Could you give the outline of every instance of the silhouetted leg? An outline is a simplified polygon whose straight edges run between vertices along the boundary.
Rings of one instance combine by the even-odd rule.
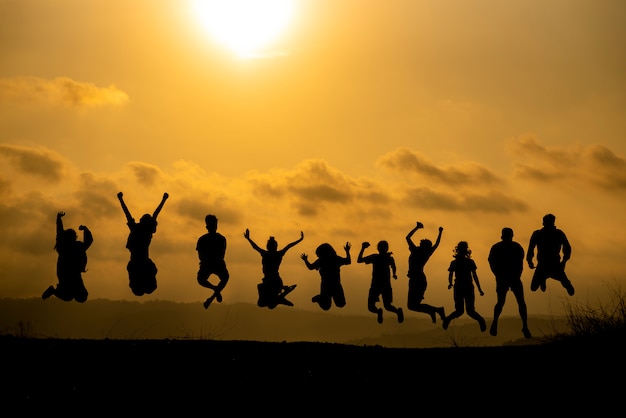
[[[493,321],[490,328],[490,335],[495,336],[497,335],[497,331],[499,316],[501,315],[506,299],[506,291],[497,291],[497,301],[494,307]]]
[[[55,287],[51,285],[44,291],[42,295],[42,299],[45,300],[54,295],[55,293]]]
[[[379,292],[371,288],[368,294],[368,301],[367,303],[368,311],[377,314],[377,322],[382,325],[383,319],[383,309],[376,306],[379,300]]]
[[[455,311],[453,312],[444,319],[442,326],[444,330],[448,330],[447,329],[449,325],[452,320],[461,316],[465,311],[465,300],[466,296],[464,291],[455,285],[453,288],[454,299],[455,305]]]

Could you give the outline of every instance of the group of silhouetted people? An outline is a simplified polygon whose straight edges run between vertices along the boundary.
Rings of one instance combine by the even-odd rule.
[[[521,278],[525,256],[529,269],[534,269],[530,287],[531,291],[546,290],[547,278],[559,281],[571,297],[574,293],[574,287],[565,272],[565,266],[571,255],[571,246],[564,232],[555,226],[555,215],[548,214],[543,217],[543,227],[532,233],[526,255],[522,246],[513,240],[513,229],[502,227],[501,240],[491,247],[487,260],[496,281],[496,301],[490,335],[497,335],[498,322],[509,291],[515,296],[522,322],[522,333],[527,338],[531,337],[527,321],[527,310]],[[461,241],[454,247],[453,258],[448,268],[448,289],[453,289],[454,311],[446,316],[444,306],[434,306],[424,303],[425,293],[428,285],[424,267],[441,242],[443,227],[439,227],[436,240],[422,239],[417,246],[411,237],[425,226],[418,221],[406,237],[409,250],[407,308],[412,311],[428,314],[434,324],[438,315],[445,330],[452,321],[465,313],[478,322],[481,331],[487,331],[486,321],[475,309],[475,289],[483,296],[476,265],[467,241]],[[44,300],[54,295],[64,301],[86,302],[88,295],[82,277],[87,265],[87,250],[93,242],[92,232],[84,225],[78,226],[85,236],[81,242],[73,229],[64,229],[62,218],[65,212],[59,212],[56,217],[57,285],[48,287],[41,295]],[[157,287],[157,268],[149,255],[149,247],[157,226],[157,218],[169,195],[164,193],[161,201],[152,214],[145,213],[136,223],[119,191],[118,197],[130,231],[126,244],[131,256],[127,266],[130,290],[139,297],[154,292]],[[367,310],[376,315],[378,323],[383,323],[383,310],[394,313],[401,324],[404,320],[403,309],[394,305],[391,278],[398,279],[396,263],[387,241],[382,240],[377,243],[377,252],[365,255],[369,242],[362,242],[356,263],[372,264],[371,280],[367,300]],[[203,304],[206,310],[214,300],[222,302],[222,292],[231,277],[225,262],[227,239],[217,231],[218,219],[213,213],[205,217],[206,233],[197,240],[196,249],[199,259],[198,284],[213,291]],[[280,249],[274,236],[270,236],[264,249],[250,237],[250,230],[246,229],[243,236],[261,256],[263,278],[258,285],[258,306],[273,309],[280,305],[294,306],[286,297],[297,285],[285,285],[278,270],[288,250],[304,240],[304,234],[301,230],[299,238]],[[333,304],[340,308],[347,305],[340,273],[341,267],[351,264],[350,245],[348,241],[344,246],[345,256],[340,256],[328,242],[320,245],[315,249],[316,260],[311,261],[305,252],[300,256],[308,270],[318,270],[320,277],[320,291],[311,300],[324,310],[329,310]],[[219,281],[215,285],[209,281],[211,275],[216,275]],[[537,262],[536,268],[534,262],[535,250]]]

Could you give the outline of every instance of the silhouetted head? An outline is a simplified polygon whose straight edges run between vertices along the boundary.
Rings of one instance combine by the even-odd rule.
[[[389,249],[389,245],[387,241],[383,240],[382,240],[378,242],[377,247],[379,253],[384,254],[382,253],[387,253]]]
[[[504,227],[502,230],[501,236],[502,240],[507,241],[512,241],[513,237],[514,234],[512,229],[508,227]]]
[[[267,242],[267,247],[266,245],[267,250],[273,251],[277,251],[278,245],[278,244],[274,237],[272,236],[271,235]]]
[[[464,257],[469,258],[471,255],[471,250],[470,250],[467,242],[465,241],[460,241],[456,246],[454,250],[454,257],[457,258],[462,258]]]
[[[207,230],[211,232],[215,232],[217,230],[217,226],[218,220],[216,216],[212,214],[208,214],[205,218],[205,222]]]
[[[555,216],[552,214],[546,214],[543,218],[543,223],[544,227],[554,227],[555,225]]]
[[[75,242],[77,239],[77,234],[75,230],[73,229],[65,229],[62,236],[64,241],[67,242]]]
[[[432,248],[433,245],[431,240],[427,239],[422,239],[420,242],[420,247],[427,249]]]
[[[156,230],[157,224],[156,220],[152,217],[152,215],[145,213],[140,219],[140,220],[139,224],[144,228],[153,232],[157,231]]]
[[[315,252],[319,259],[320,258],[327,258],[332,257],[337,255],[335,249],[328,243],[322,243],[324,244],[319,245],[316,250]]]

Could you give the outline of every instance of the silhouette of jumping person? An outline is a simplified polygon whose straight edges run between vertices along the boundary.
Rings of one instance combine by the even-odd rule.
[[[524,249],[519,243],[513,240],[514,234],[512,228],[504,227],[501,232],[501,241],[492,245],[488,256],[488,260],[491,270],[495,276],[497,301],[494,307],[494,312],[493,321],[490,327],[490,333],[493,337],[497,335],[498,320],[502,312],[509,289],[514,295],[517,302],[519,314],[522,321],[522,332],[525,338],[531,338],[531,334],[528,328],[527,319],[527,308],[524,297],[523,285],[521,279],[524,261]]]
[[[202,304],[206,310],[215,298],[218,302],[222,302],[222,297],[221,292],[229,281],[229,273],[224,259],[227,246],[227,242],[225,237],[217,231],[218,218],[212,214],[208,214],[205,218],[205,225],[208,232],[200,237],[197,242],[196,249],[199,259],[199,270],[197,274],[197,281],[202,286],[213,290],[213,294]],[[213,274],[218,277],[219,281],[215,286],[209,282],[209,277]]]
[[[324,243],[318,246],[316,250],[317,260],[309,262],[307,254],[305,252],[300,256],[309,270],[318,270],[321,278],[320,289],[320,293],[312,298],[312,303],[318,303],[321,309],[326,310],[330,310],[333,300],[336,307],[340,308],[346,305],[344,290],[341,283],[340,276],[340,267],[351,264],[351,260],[350,251],[351,245],[348,241],[343,248],[347,256],[343,257],[338,255],[333,247],[328,243]]]
[[[439,227],[438,234],[434,246],[429,239],[421,239],[419,247],[412,241],[412,237],[418,229],[425,228],[421,222],[417,222],[415,227],[407,234],[406,239],[409,248],[410,254],[408,261],[408,271],[407,276],[409,277],[408,298],[407,308],[410,310],[429,314],[433,323],[436,323],[436,314],[438,314],[442,320],[446,317],[444,307],[436,307],[422,302],[427,288],[427,279],[424,270],[425,265],[440,243],[443,229],[443,227]]]
[[[126,247],[130,252],[130,259],[127,265],[127,269],[129,276],[129,286],[134,294],[138,296],[152,293],[157,287],[156,275],[158,270],[155,264],[151,259],[149,255],[149,248],[153,235],[156,231],[157,225],[157,218],[165,202],[169,197],[168,193],[164,193],[160,203],[152,215],[146,213],[140,219],[138,224],[130,213],[123,199],[123,193],[119,192],[117,195],[126,218],[130,232],[127,240]]]
[[[449,273],[448,280],[449,282],[448,289],[454,288],[453,291],[455,306],[455,310],[443,320],[443,329],[447,329],[452,320],[461,316],[466,311],[468,316],[478,321],[482,333],[486,330],[486,323],[484,319],[475,309],[475,299],[474,282],[478,288],[480,296],[484,295],[479,282],[478,276],[476,272],[477,268],[475,262],[471,257],[471,252],[466,241],[460,241],[454,249],[454,259],[452,260],[448,269]],[[453,275],[455,279],[453,284]]]
[[[540,287],[542,291],[546,291],[546,282],[549,277],[560,282],[570,296],[574,296],[575,290],[565,271],[565,266],[571,255],[572,248],[564,232],[555,226],[555,216],[552,214],[546,214],[543,218],[543,227],[533,232],[531,236],[526,257],[530,269],[535,269],[531,283],[530,289],[534,292]],[[533,261],[535,247],[537,250],[537,263],[536,270]]]
[[[403,310],[393,305],[393,293],[390,279],[392,274],[394,279],[397,279],[395,259],[389,251],[389,246],[387,241],[382,240],[378,242],[377,247],[378,253],[363,256],[364,250],[370,246],[370,242],[363,242],[357,260],[358,263],[372,264],[372,277],[368,297],[367,306],[369,311],[377,314],[377,320],[380,325],[383,321],[383,309],[376,307],[381,295],[384,309],[397,314],[398,323],[404,322],[404,317]]]
[[[279,273],[279,267],[286,252],[291,248],[303,240],[304,236],[302,231],[299,239],[288,244],[282,249],[278,251],[278,244],[274,237],[270,236],[267,242],[266,249],[262,249],[251,239],[249,229],[246,229],[244,236],[255,250],[262,256],[262,267],[263,277],[262,282],[257,286],[259,298],[257,304],[260,307],[267,307],[272,310],[278,305],[294,306],[292,302],[286,299],[286,295],[295,289],[296,285],[287,286],[283,284],[283,281]]]
[[[85,287],[82,276],[82,272],[86,272],[87,256],[86,252],[93,242],[93,237],[91,232],[85,225],[80,225],[78,229],[83,231],[83,242],[77,240],[77,232],[73,229],[64,229],[62,218],[66,212],[58,212],[56,218],[56,243],[54,248],[58,254],[56,270],[58,281],[56,287],[50,286],[43,292],[42,299],[47,299],[53,295],[64,301],[70,301],[74,300],[81,303],[85,302],[88,297],[88,292]]]

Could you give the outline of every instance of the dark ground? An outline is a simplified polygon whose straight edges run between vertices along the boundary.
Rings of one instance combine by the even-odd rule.
[[[393,414],[446,416],[461,414],[490,416],[531,414],[540,416],[591,413],[596,417],[624,414],[625,372],[623,346],[607,347],[590,344],[546,344],[522,346],[403,349],[321,343],[276,343],[245,341],[175,340],[82,340],[17,338],[8,336],[0,338],[4,366],[2,396],[5,409],[23,414],[47,410],[67,415],[92,415],[136,413],[174,413],[178,416],[196,415],[209,416],[225,412],[264,416],[363,415],[368,416]]]

